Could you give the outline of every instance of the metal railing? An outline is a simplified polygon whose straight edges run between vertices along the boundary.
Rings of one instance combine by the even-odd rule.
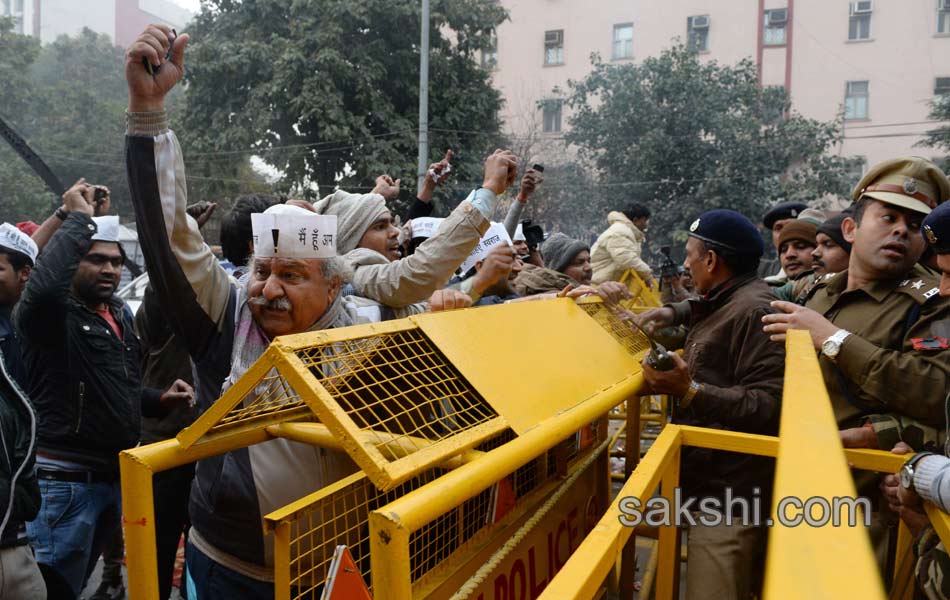
[[[856,491],[849,467],[893,474],[907,458],[884,451],[843,449],[809,333],[793,331],[788,335],[786,373],[779,438],[677,425],[666,426],[599,522],[541,595],[542,600],[595,598],[603,590],[625,548],[634,542],[634,530],[621,524],[619,502],[624,497],[649,498],[657,491],[670,502],[679,483],[679,456],[684,445],[773,457],[777,458],[772,519],[776,524],[770,528],[763,597],[767,600],[799,598],[887,598],[866,530],[861,520],[856,526],[788,526],[774,514],[780,498],[855,498]],[[680,532],[674,527],[661,527],[658,534],[655,598],[678,598]],[[907,528],[900,524],[891,598],[911,598],[913,589],[910,579],[914,560]],[[950,516],[929,504],[925,508],[942,540],[950,540]]]

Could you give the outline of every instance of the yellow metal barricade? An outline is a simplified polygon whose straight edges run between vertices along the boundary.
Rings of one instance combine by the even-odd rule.
[[[619,282],[626,285],[631,294],[634,303],[639,306],[658,307],[662,305],[659,295],[659,290],[650,289],[636,271],[630,269],[624,273]]]
[[[495,553],[552,495],[584,504],[571,515],[571,544],[555,553],[560,565],[585,531],[575,521],[581,510],[585,524],[594,522],[607,502],[608,488],[605,414],[634,395],[640,384],[638,350],[647,346],[634,335],[622,346],[615,336],[570,300],[562,299],[415,316],[402,320],[277,338],[259,360],[207,411],[174,439],[120,453],[124,522],[127,545],[130,597],[150,599],[157,596],[152,475],[170,468],[279,437],[347,452],[362,471],[267,515],[265,526],[275,537],[275,587],[278,597],[316,597],[326,576],[327,563],[337,542],[347,544],[368,576],[381,597],[444,596],[453,585],[463,586],[463,573],[479,571],[476,557]],[[538,362],[537,377],[526,376],[521,368],[525,355]],[[508,489],[509,503],[498,503],[501,485]],[[376,536],[366,534],[386,531],[396,517],[398,528]],[[557,515],[563,504],[545,508]],[[522,537],[533,541],[528,527]]]
[[[780,434],[779,438],[675,425],[667,425],[595,528],[541,595],[542,600],[596,598],[627,543],[631,542],[634,531],[619,520],[621,499],[631,497],[647,500],[657,491],[669,500],[679,477],[679,456],[683,445],[777,457],[777,466],[772,515],[774,525],[770,531],[764,594],[766,600],[793,598],[882,598],[886,596],[862,519],[851,527],[844,513],[841,526],[789,526],[779,520],[775,511],[782,498],[812,499],[854,498],[856,494],[848,463],[856,468],[895,473],[907,458],[882,451],[843,450],[809,333],[794,331],[788,335],[786,373]],[[655,595],[658,600],[676,598],[679,582],[679,532],[673,527],[660,528]],[[940,514],[935,524],[939,533],[950,533],[948,516]],[[906,529],[901,525],[902,538],[906,539]],[[939,513],[931,505],[928,514]],[[842,509],[850,510],[848,503],[842,503]]]

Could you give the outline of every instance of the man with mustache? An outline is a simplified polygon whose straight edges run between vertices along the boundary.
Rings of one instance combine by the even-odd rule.
[[[950,181],[934,163],[918,156],[887,160],[870,169],[852,193],[853,207],[841,224],[843,238],[853,246],[847,270],[818,283],[803,306],[778,300],[772,304],[780,313],[763,316],[764,330],[776,341],[784,341],[787,329],[809,330],[839,426],[844,431],[866,426],[873,433],[873,426],[864,423],[870,413],[889,413],[918,420],[928,426],[942,426],[944,419],[944,398],[950,382],[950,351],[940,334],[950,321],[950,304],[939,296],[940,280],[932,272],[916,264],[927,245],[920,231],[924,216],[950,196]],[[882,565],[885,559],[887,530],[876,520],[869,529]],[[876,494],[876,475],[857,472],[856,481],[860,494]]]
[[[349,267],[341,253],[363,244],[389,266],[389,215],[380,194],[366,199],[366,207],[347,201],[336,214],[315,214],[310,206],[279,204],[251,216],[253,256],[246,282],[233,284],[203,240],[194,220],[186,214],[187,190],[183,157],[175,133],[169,129],[163,100],[182,77],[188,34],[174,35],[169,27],[152,24],[128,49],[124,68],[129,90],[126,154],[128,177],[143,250],[154,288],[168,322],[192,358],[200,407],[207,407],[244,375],[278,336],[345,327],[361,321],[357,307],[341,292]],[[200,598],[274,598],[273,539],[262,532],[262,516],[352,473],[357,467],[344,453],[284,439],[276,439],[198,461],[189,501],[191,527],[186,554],[189,579]],[[449,235],[473,231],[478,243],[477,227],[488,224],[480,210],[489,207],[496,193],[479,189],[450,224]],[[509,176],[509,160],[501,154],[486,160],[485,186],[503,189]],[[431,283],[406,282],[414,296]],[[146,70],[142,59],[154,66],[154,76]],[[327,365],[324,374],[345,364]],[[262,392],[251,390],[248,403]],[[446,297],[448,292],[439,291],[433,297]]]
[[[782,268],[790,281],[795,281],[810,273],[812,269],[812,251],[816,246],[815,236],[817,227],[813,223],[797,218],[785,226],[779,235],[778,253]]]
[[[22,336],[28,383],[27,391],[35,406],[37,419],[37,449],[36,472],[42,498],[40,513],[26,528],[38,562],[49,565],[61,574],[77,598],[103,548],[119,525],[119,488],[118,453],[139,443],[141,414],[160,416],[171,403],[192,400],[192,388],[178,379],[167,391],[143,388],[139,368],[139,342],[133,330],[132,313],[115,294],[125,256],[118,239],[118,217],[94,217],[94,187],[80,180],[63,195],[66,217],[38,259],[13,316]]]

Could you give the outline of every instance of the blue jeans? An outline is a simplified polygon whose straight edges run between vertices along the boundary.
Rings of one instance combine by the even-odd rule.
[[[274,600],[274,584],[252,578],[237,572],[216,562],[198,549],[189,541],[186,548],[186,560],[189,585],[189,597],[198,600],[229,600],[233,599],[252,600]],[[191,595],[193,583],[195,595]]]
[[[78,597],[106,544],[120,525],[120,487],[118,481],[111,483],[78,483],[39,479],[39,484],[42,500],[41,508],[35,520],[27,524],[27,532],[38,563],[49,565],[62,575]]]

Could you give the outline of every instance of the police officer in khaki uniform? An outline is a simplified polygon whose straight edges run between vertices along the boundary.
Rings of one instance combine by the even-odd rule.
[[[764,330],[780,342],[788,329],[808,330],[819,355],[820,366],[840,429],[860,426],[871,413],[896,413],[932,426],[943,424],[945,395],[950,383],[950,351],[945,340],[950,332],[950,303],[939,295],[940,278],[917,263],[927,244],[921,232],[923,218],[950,196],[950,181],[934,163],[918,156],[887,160],[871,168],[852,193],[852,215],[842,222],[842,235],[852,246],[848,269],[818,284],[803,306],[779,301],[772,303],[779,313],[763,316]],[[886,530],[876,520],[870,531],[882,566],[886,552]],[[856,480],[859,494],[877,496],[876,477],[858,473]]]
[[[868,413],[895,412],[935,425],[944,423],[944,397],[950,383],[950,354],[945,344],[935,345],[927,340],[945,337],[950,326],[950,304],[939,296],[939,277],[917,263],[927,244],[921,232],[921,223],[930,210],[950,197],[950,181],[934,163],[919,156],[887,160],[870,169],[853,192],[853,214],[842,222],[843,237],[853,246],[847,270],[817,285],[803,307],[785,302],[772,303],[781,312],[763,317],[764,330],[780,341],[788,328],[809,330],[816,349],[820,351],[820,364],[838,422],[842,428],[852,426]]]

